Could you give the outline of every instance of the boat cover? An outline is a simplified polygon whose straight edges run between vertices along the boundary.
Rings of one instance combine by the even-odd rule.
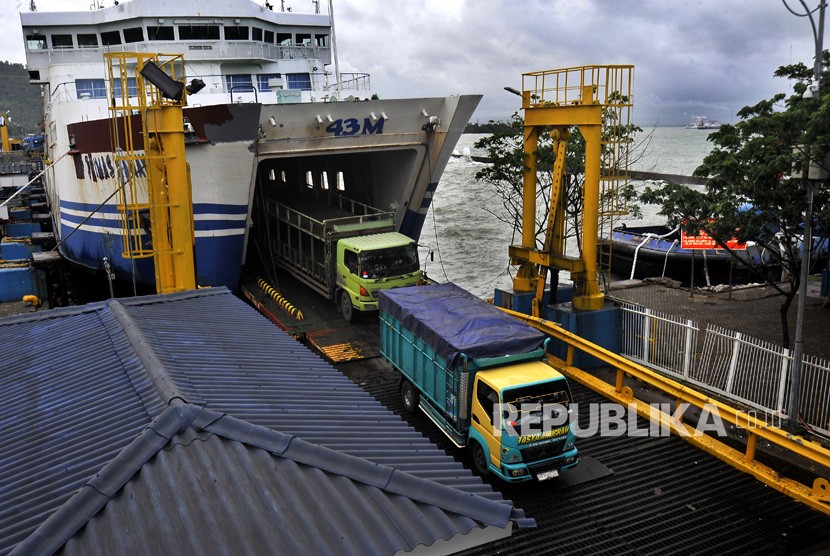
[[[461,352],[469,358],[475,359],[527,353],[541,346],[546,337],[543,333],[507,315],[495,307],[452,283],[418,286],[380,290],[379,309],[399,321],[406,330],[421,338],[452,366]]]

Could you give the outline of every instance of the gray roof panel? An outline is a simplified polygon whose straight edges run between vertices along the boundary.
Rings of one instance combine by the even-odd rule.
[[[134,540],[143,552],[158,553],[186,550],[197,553],[245,551],[287,553],[389,554],[428,545],[486,526],[510,530],[512,507],[309,443],[295,437],[191,405],[172,405],[11,553],[15,554],[52,553],[70,541],[67,551],[85,554],[107,554],[134,527],[143,530]]]
[[[0,551],[4,554],[31,535],[27,543],[46,537],[68,551],[133,545],[133,539],[143,539],[143,547],[206,549],[221,546],[224,528],[234,528],[232,512],[240,512],[240,527],[266,527],[273,536],[273,518],[295,529],[303,522],[316,542],[328,542],[313,530],[324,520],[344,536],[334,551],[362,553],[441,542],[488,528],[509,534],[510,524],[532,525],[520,511],[352,382],[224,289],[217,288],[179,294],[117,300],[0,319],[4,364],[0,372],[0,400],[6,410],[0,420]],[[171,415],[197,414],[196,424],[182,424],[160,436],[151,420]],[[69,514],[88,524],[74,537],[66,528]],[[281,546],[288,551],[297,539],[282,529]],[[139,484],[145,505],[124,495]],[[253,496],[264,513],[248,515]],[[281,504],[297,509],[295,513],[278,512]],[[389,528],[375,525],[383,517]],[[50,513],[63,518],[48,522]],[[279,542],[270,536],[261,542]]]

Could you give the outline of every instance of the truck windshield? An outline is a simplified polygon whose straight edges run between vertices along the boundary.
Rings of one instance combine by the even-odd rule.
[[[563,381],[559,381],[550,382],[515,388],[505,390],[503,394],[504,403],[512,414],[518,416],[517,422],[536,414],[545,413],[544,406],[557,406],[567,410],[570,400],[569,392]],[[555,407],[551,407],[555,418],[558,413]]]
[[[372,279],[383,278],[416,272],[420,268],[416,244],[410,244],[403,246],[365,251],[360,253],[360,277]]]

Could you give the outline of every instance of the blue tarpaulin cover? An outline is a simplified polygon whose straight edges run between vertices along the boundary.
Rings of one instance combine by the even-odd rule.
[[[468,358],[475,359],[527,353],[543,345],[546,336],[541,332],[507,315],[488,303],[452,283],[398,288],[380,291],[379,309],[399,321],[404,328],[421,338],[452,366],[460,353],[466,354]]]

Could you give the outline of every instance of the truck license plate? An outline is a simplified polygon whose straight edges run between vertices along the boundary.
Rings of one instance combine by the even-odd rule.
[[[559,474],[557,470],[551,470],[549,471],[542,472],[537,475],[537,481],[542,481],[554,478],[558,478]]]

